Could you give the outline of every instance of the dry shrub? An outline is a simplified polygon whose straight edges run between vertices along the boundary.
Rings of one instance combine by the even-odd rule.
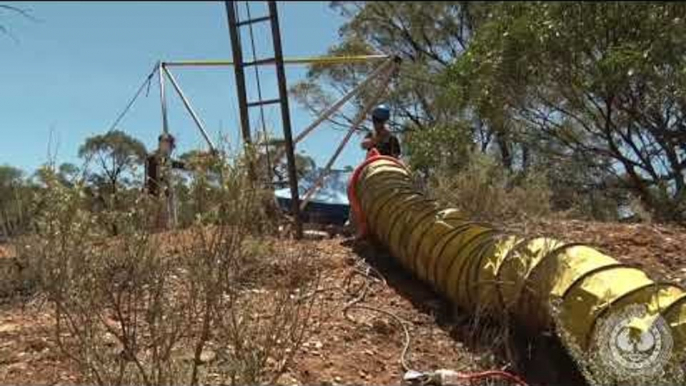
[[[304,341],[309,326],[302,320],[310,320],[316,298],[309,295],[314,293],[318,281],[300,274],[302,268],[306,272],[313,269],[310,262],[312,258],[297,250],[289,251],[280,248],[275,255],[285,268],[282,275],[270,277],[274,282],[262,287],[238,289],[225,294],[226,305],[233,311],[220,320],[216,331],[218,360],[215,371],[225,377],[220,381],[225,384],[248,384],[267,383],[272,384],[286,371],[298,349]]]
[[[156,235],[151,233],[163,205],[151,197],[141,194],[129,208],[95,214],[87,209],[83,183],[68,187],[48,176],[45,201],[50,205],[35,219],[37,232],[19,243],[18,254],[29,263],[39,279],[40,287],[54,311],[54,337],[62,351],[79,366],[84,380],[102,385],[119,384],[161,385],[166,384],[248,383],[273,382],[284,372],[305,336],[315,296],[301,297],[316,286],[316,273],[303,250],[255,247],[268,244],[262,234],[266,220],[258,198],[265,193],[250,186],[244,167],[231,165],[227,159],[215,157],[211,168],[197,171],[190,190],[199,208],[189,229],[180,232]],[[275,271],[269,266],[277,259],[283,268],[267,287],[249,277],[258,277],[261,271]],[[109,236],[109,228],[115,223],[120,234],[114,238]],[[300,272],[312,272],[304,278]]]
[[[36,287],[36,278],[27,268],[27,263],[17,257],[13,247],[9,245],[4,246],[0,244],[0,304],[7,302],[11,302],[30,295]]]
[[[533,172],[522,174],[510,174],[491,157],[481,153],[472,153],[464,170],[458,171],[447,169],[441,169],[432,179],[430,189],[433,196],[459,208],[471,218],[488,221],[501,222],[505,220],[511,220],[527,218],[537,218],[550,214],[550,199],[551,193],[543,173]]]
[[[641,200],[634,196],[630,194],[628,206],[628,210],[632,215],[630,218],[636,221],[649,224],[654,222],[653,215],[651,212]]]

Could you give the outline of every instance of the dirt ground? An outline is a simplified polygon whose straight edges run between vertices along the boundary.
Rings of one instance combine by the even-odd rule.
[[[474,338],[474,328],[442,299],[397,266],[388,255],[368,245],[354,245],[349,239],[334,238],[302,242],[297,246],[316,251],[317,262],[323,273],[322,289],[340,289],[322,292],[323,302],[313,321],[313,330],[288,371],[279,382],[283,384],[366,384],[401,384],[403,372],[399,360],[405,341],[405,334],[399,323],[391,314],[404,321],[412,340],[405,360],[411,368],[423,371],[445,368],[461,371],[475,371],[505,368],[515,372],[530,384],[578,384],[582,382],[569,359],[553,341],[545,337],[530,337],[525,354],[517,353],[508,356],[486,338]],[[666,226],[593,223],[573,221],[527,224],[527,232],[540,232],[569,241],[583,241],[597,246],[616,258],[642,267],[655,279],[668,279],[686,284],[686,254],[682,251],[686,241],[686,229]],[[73,384],[79,382],[78,373],[53,345],[49,329],[49,310],[38,302],[0,302],[0,384]],[[343,290],[354,284],[347,281],[353,273],[366,270],[371,277],[384,278],[376,281],[359,307],[349,309],[349,320],[342,311],[352,297]],[[9,248],[0,246],[0,258],[13,255]]]
[[[656,224],[631,224],[609,223],[578,221],[554,221],[550,220],[533,223],[522,231],[538,233],[570,242],[582,242],[595,247],[620,261],[634,265],[644,270],[654,279],[673,281],[686,285],[686,253],[684,249],[686,242],[686,228],[681,227]]]

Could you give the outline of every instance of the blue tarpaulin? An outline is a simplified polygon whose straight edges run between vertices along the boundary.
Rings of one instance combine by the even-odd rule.
[[[311,198],[309,203],[306,207],[302,214],[304,220],[308,222],[343,225],[347,221],[349,212],[349,203],[347,195],[347,186],[353,171],[332,170],[325,179],[322,186]],[[308,190],[314,185],[318,177],[322,171],[318,169],[303,178],[299,182],[299,192],[301,201]],[[285,188],[274,191],[277,202],[282,210],[290,212],[291,208],[291,193],[289,188]]]

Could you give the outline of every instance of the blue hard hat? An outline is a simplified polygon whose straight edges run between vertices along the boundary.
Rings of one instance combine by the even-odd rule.
[[[385,121],[389,120],[390,116],[390,110],[387,106],[382,104],[382,105],[377,106],[372,112],[372,117],[377,120],[384,121]]]

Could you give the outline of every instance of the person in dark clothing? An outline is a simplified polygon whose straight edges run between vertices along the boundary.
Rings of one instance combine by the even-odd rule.
[[[390,117],[390,111],[387,106],[381,105],[372,110],[372,121],[374,128],[374,132],[367,135],[362,143],[362,148],[368,150],[375,148],[380,154],[396,158],[400,158],[401,152],[400,143],[398,139],[388,128],[387,123]]]
[[[169,134],[161,134],[158,139],[158,150],[146,157],[146,181],[145,185],[149,194],[156,196],[160,196],[160,188],[164,186],[166,175],[162,169],[163,166],[168,164],[172,169],[186,170],[186,166],[184,162],[172,159],[171,154],[175,148],[175,138]],[[170,193],[167,189],[163,189],[166,196]]]
[[[361,145],[363,149],[367,150],[376,149],[382,155],[398,158],[401,156],[401,151],[399,139],[388,128],[387,123],[390,118],[390,110],[384,105],[378,105],[372,112],[372,122],[374,127],[374,131],[366,136]],[[355,234],[355,240],[363,240],[364,238],[357,226],[354,213],[351,207],[348,218],[347,224]]]

